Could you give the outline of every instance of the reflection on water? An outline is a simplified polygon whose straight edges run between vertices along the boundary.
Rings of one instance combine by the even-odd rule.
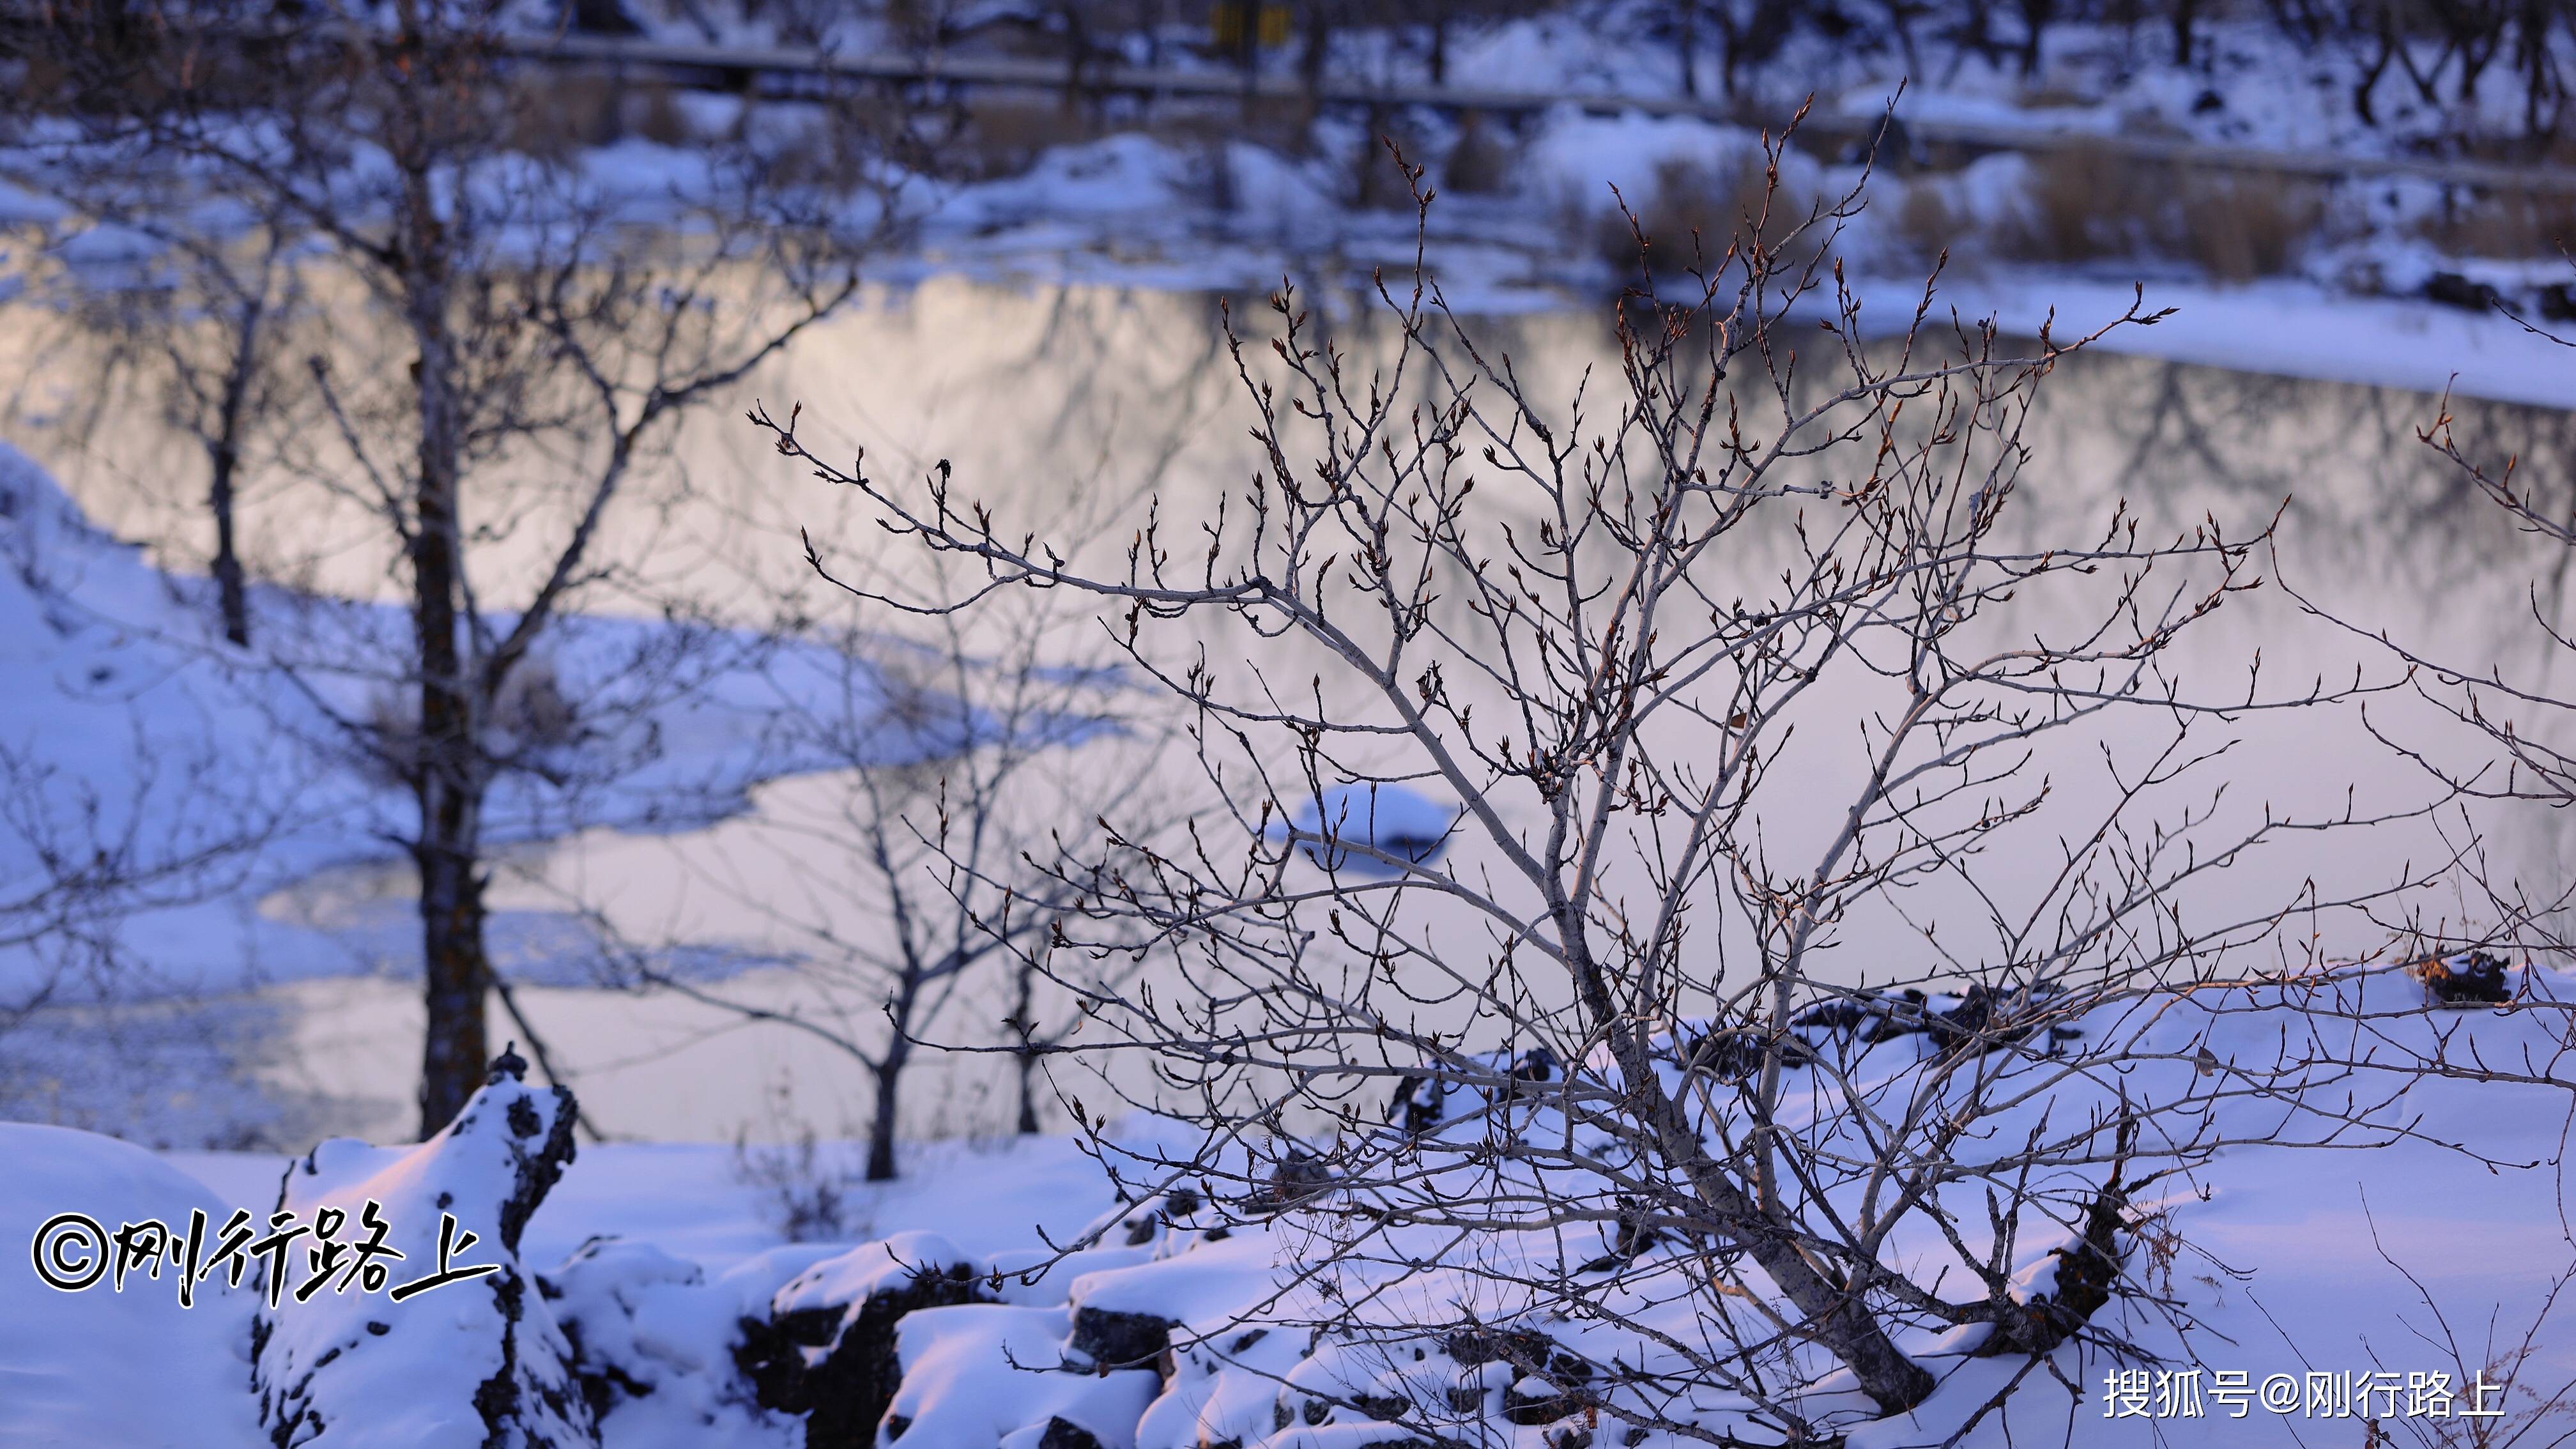
[[[1044,525],[1122,547],[1157,494],[1167,523],[1207,507],[1257,465],[1222,327],[1226,299],[1098,287],[1002,287],[946,280],[879,295],[814,332],[731,402],[692,417],[608,541],[634,574],[751,621],[812,594],[796,535],[804,527],[853,568],[882,562],[880,537],[853,505],[779,466],[739,416],[750,400],[805,404],[804,436],[858,454],[880,475],[951,465],[960,491],[993,501],[1008,524]],[[2088,540],[2122,498],[2151,533],[2187,531],[2207,518],[2242,536],[2279,514],[2278,573],[2300,594],[2364,631],[2386,631],[2420,651],[2544,686],[2564,677],[2533,610],[2555,623],[2566,613],[2567,552],[2517,532],[2417,437],[2443,406],[2424,394],[2246,374],[2099,352],[2064,358],[2041,390],[2013,529],[2038,546]],[[522,1002],[576,1070],[603,1126],[655,1137],[714,1137],[763,1120],[762,1097],[781,1078],[825,1129],[860,1120],[865,1091],[850,1061],[776,1028],[748,1028],[682,1003],[530,989]],[[17,435],[95,511],[132,536],[175,536],[174,557],[189,557],[188,449],[124,411],[119,425],[80,436],[42,422],[76,415],[79,366],[56,359],[57,374],[21,387]],[[2349,796],[2363,812],[2423,797],[2427,783],[2391,759],[2351,713],[2248,721],[2222,772],[2247,803],[2322,810]],[[2174,663],[2192,679],[2241,682],[2257,661],[2274,694],[2386,665],[2365,643],[2308,617],[2275,588],[2241,600],[2186,637]],[[639,896],[667,921],[691,852],[739,849],[754,820],[675,840],[582,839],[558,849],[496,903],[540,910],[574,896],[641,932]],[[360,591],[385,588],[386,562],[358,519],[310,478],[278,470],[250,490],[245,552],[275,575]],[[399,984],[375,980],[298,988],[307,1010],[305,1087],[382,1099],[398,1125],[404,1091],[386,1091],[381,1062],[412,1060],[416,1013]],[[1511,355],[1533,398],[1567,398],[1616,367],[1607,317],[1573,310],[1472,322],[1478,347]],[[2576,414],[2453,399],[2457,433],[2479,453],[2516,459],[2520,486],[2562,508],[2576,503]],[[2385,878],[2436,844],[2419,829],[2335,839],[2306,856],[2275,848],[2215,888],[2247,903],[2278,899],[2307,877]],[[1007,1104],[994,1058],[926,1064],[912,1129],[958,1131],[996,1126]],[[1392,330],[1364,310],[1328,298],[1332,340],[1363,363],[1391,355]],[[2501,856],[2535,871],[2557,871],[2562,852],[2549,833],[2517,813],[2496,825]],[[991,990],[962,993],[932,1035],[989,1033],[1004,1005]],[[2433,715],[2395,698],[2373,708],[2377,727],[2465,748]],[[745,992],[791,1006],[807,987],[777,972],[743,982]],[[752,939],[757,922],[710,907],[691,928]],[[1855,974],[1891,943],[1860,936],[1844,946]],[[631,589],[600,606],[637,607],[645,594]],[[1234,316],[1259,317],[1258,299],[1234,299]]]

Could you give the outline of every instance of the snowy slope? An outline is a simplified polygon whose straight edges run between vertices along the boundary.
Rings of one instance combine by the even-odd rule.
[[[401,789],[369,769],[323,710],[366,721],[398,694],[407,618],[399,608],[256,589],[253,600],[296,675],[209,636],[206,580],[160,572],[135,548],[103,535],[25,455],[0,443],[0,756],[14,768],[12,809],[0,825],[0,903],[15,899],[46,857],[109,848],[133,864],[171,866],[138,889],[92,903],[94,934],[51,929],[33,945],[0,946],[0,1004],[49,987],[58,1001],[104,987],[121,996],[208,990],[400,963],[417,947],[401,903],[339,919],[296,920],[255,908],[265,896],[327,869],[390,860],[414,808]],[[550,778],[513,772],[494,786],[485,837],[494,845],[544,840],[578,828],[676,831],[741,811],[760,781],[838,762],[779,742],[771,725],[784,700],[830,700],[866,712],[867,671],[825,648],[701,634],[690,640],[660,621],[575,615],[562,621],[545,662],[585,723],[586,737],[546,754]],[[491,925],[497,959],[581,975],[586,937],[560,917],[503,912]],[[113,943],[124,968],[111,983],[66,967],[69,947]],[[890,759],[947,743],[888,728],[880,741]],[[371,677],[347,661],[393,660]]]

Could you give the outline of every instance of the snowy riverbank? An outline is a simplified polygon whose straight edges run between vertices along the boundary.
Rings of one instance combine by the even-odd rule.
[[[1393,1267],[1370,1259],[1338,1265],[1339,1290],[1310,1275],[1329,1215],[1225,1201],[1141,1165],[1187,1139],[1141,1119],[1109,1134],[1098,1162],[1061,1137],[917,1148],[896,1184],[841,1183],[842,1232],[784,1242],[776,1204],[720,1146],[572,1146],[549,1094],[499,1078],[468,1124],[419,1149],[325,1143],[308,1159],[181,1153],[161,1161],[117,1141],[45,1128],[0,1125],[0,1150],[12,1165],[0,1222],[16,1241],[55,1213],[173,1222],[277,1204],[282,1167],[289,1207],[382,1198],[400,1244],[418,1249],[431,1190],[485,1241],[458,1262],[499,1263],[504,1276],[397,1303],[331,1294],[273,1309],[213,1278],[182,1311],[172,1277],[64,1294],[37,1283],[23,1254],[0,1278],[0,1361],[13,1442],[245,1447],[307,1408],[330,1444],[483,1442],[606,1446],[891,1444],[1189,1449],[1452,1442],[1681,1444],[1619,1429],[1652,1351],[1600,1322],[1512,1309],[1485,1274],[1531,1243],[1432,1247],[1398,1294],[1359,1291]],[[2072,1437],[2087,1444],[2338,1442],[2366,1431],[2441,1440],[2478,1407],[2553,1443],[2576,1357],[2554,1290],[2576,1258],[2558,1211],[2564,1084],[2419,1080],[2377,1114],[2402,1134],[2363,1153],[2260,1146],[2278,1109],[2251,1097],[2226,1105],[2216,1135],[2245,1142],[2126,1207],[2116,1296],[2008,1405],[1963,1428],[2020,1361],[1976,1356],[1969,1338],[1906,1339],[1944,1386],[1914,1414],[1868,1423],[1830,1379],[1795,1394],[1861,1444],[1993,1446]],[[2289,1025],[2326,1036],[2363,1019],[2391,1065],[2447,1039],[2453,1058],[2549,1061],[2572,982],[2555,973],[2513,971],[2514,1005],[2422,1012],[2422,987],[2393,973],[2300,991]],[[1650,1300],[1658,1272],[1685,1272],[1699,1250],[1677,1239],[1641,1250],[1598,1223],[1566,1226],[1558,1252],[1611,1251],[1600,1292]],[[2263,1053],[2270,1014],[2210,1023],[2179,1003],[2152,1035],[2192,1037],[2222,1067]],[[2015,1250],[2029,1294],[2045,1294],[2073,1237],[2031,1231]],[[1274,1330],[1312,1319],[1319,1285],[1359,1304],[1346,1333]],[[96,1392],[147,1348],[159,1378],[150,1396]],[[1470,1303],[1480,1332],[1540,1348],[1534,1365],[1460,1332]],[[1743,1409],[1713,1394],[1694,1421],[1724,1433]],[[1482,1108],[1452,1106],[1462,1132],[1506,1130]],[[1921,1034],[1858,1051],[1930,1059]],[[2193,1065],[2139,1059],[2130,1090]],[[848,1168],[828,1143],[808,1187]],[[290,1400],[245,1389],[249,1364]],[[2248,1386],[2246,1413],[2228,1407],[2228,1384]]]

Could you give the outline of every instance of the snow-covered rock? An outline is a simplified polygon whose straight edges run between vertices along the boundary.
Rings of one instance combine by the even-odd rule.
[[[276,1207],[315,1229],[337,1214],[343,1244],[365,1240],[367,1224],[383,1223],[383,1244],[403,1254],[375,1285],[353,1277],[360,1265],[318,1274],[304,1261],[283,1281],[262,1283],[277,1303],[261,1307],[253,1331],[253,1380],[261,1424],[279,1446],[333,1449],[569,1449],[598,1443],[592,1410],[573,1374],[571,1347],[516,1256],[523,1226],[573,1155],[573,1104],[569,1089],[530,1087],[522,1060],[506,1052],[454,1121],[431,1140],[410,1148],[382,1148],[349,1139],[327,1140],[287,1170]],[[415,1292],[405,1290],[445,1273],[468,1274]]]
[[[1065,1366],[1063,1354],[1071,1317],[1065,1310],[991,1304],[928,1309],[905,1318],[900,1329],[901,1382],[884,1421],[883,1444],[900,1440],[929,1448],[997,1444],[1009,1449],[1136,1449],[1136,1426],[1160,1386],[1156,1374],[1142,1369],[1095,1373],[1085,1365]]]
[[[990,1277],[979,1263],[935,1233],[917,1231],[866,1244],[810,1265],[774,1293],[765,1318],[743,1318],[737,1363],[752,1382],[759,1405],[781,1413],[805,1415],[807,1449],[868,1449],[904,1375],[896,1340],[903,1323],[915,1312],[990,1301]]]
[[[573,1349],[574,1371],[607,1449],[681,1449],[715,1442],[740,1449],[764,1446],[792,1449],[805,1443],[804,1425],[794,1417],[764,1407],[736,1361],[746,1342],[740,1324],[762,1318],[782,1285],[834,1250],[820,1245],[788,1245],[755,1255],[711,1279],[703,1267],[640,1241],[597,1237],[537,1281]]]
[[[1393,868],[1361,851],[1374,851],[1419,865],[1430,862],[1443,852],[1459,812],[1401,785],[1373,782],[1330,786],[1297,807],[1290,820],[1299,837],[1322,837],[1324,844],[1306,843],[1302,848],[1309,859],[1328,868],[1366,873],[1388,871]]]

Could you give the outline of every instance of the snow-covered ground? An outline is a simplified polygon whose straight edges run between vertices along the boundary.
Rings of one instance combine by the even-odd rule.
[[[507,1420],[501,1442],[551,1445],[1098,1444],[1113,1449],[1414,1443],[1432,1423],[1457,1442],[1538,1446],[1621,1422],[1605,1410],[1528,1408],[1544,1392],[1484,1366],[1441,1303],[1480,1303],[1488,1330],[1525,1330],[1591,1365],[1646,1362],[1607,1322],[1497,1311],[1492,1289],[1444,1283],[1450,1257],[1488,1273],[1523,1245],[1488,1242],[1428,1251],[1407,1291],[1377,1299],[1347,1337],[1306,1328],[1317,1306],[1299,1270],[1317,1240],[1302,1210],[1271,1216],[1191,1191],[1138,1192],[1140,1158],[1181,1148],[1186,1131],[1140,1119],[1110,1134],[1102,1162],[1061,1137],[917,1148],[895,1184],[848,1185],[844,1236],[792,1244],[722,1147],[570,1146],[555,1098],[501,1074],[447,1135],[413,1149],[326,1142],[308,1157],[170,1154],[59,1129],[0,1125],[0,1229],[28,1238],[57,1213],[85,1213],[105,1226],[278,1206],[303,1213],[376,1199],[402,1259],[389,1284],[423,1274],[442,1210],[482,1239],[454,1259],[500,1271],[397,1302],[357,1289],[266,1307],[257,1274],[230,1292],[218,1272],[184,1310],[171,1275],[65,1293],[40,1283],[26,1254],[0,1272],[0,1435],[11,1444],[250,1446],[279,1431],[293,1444],[475,1445]],[[1852,1445],[2237,1443],[2565,1443],[2576,1334],[2552,1288],[2576,1264],[2559,1171],[2570,1101],[2565,1083],[2422,1081],[2385,1112],[2407,1137],[2360,1152],[2259,1145],[2275,1106],[2237,1098],[2220,1135],[2256,1137],[2129,1208],[2121,1293],[2092,1322],[2156,1360],[2066,1343],[2000,1414],[1952,1436],[2020,1361],[1972,1356],[1959,1336],[1908,1340],[1943,1387],[1911,1416],[1843,1426]],[[2565,1051],[2567,977],[2515,971],[2516,1006],[2426,1011],[2416,983],[2393,973],[2304,996],[2313,1028],[2366,1009],[2389,1053],[2424,1052],[2447,1034],[2453,1060],[2548,1061]],[[2226,1063],[2255,1060],[2274,1027],[2263,1015],[2203,1025],[2188,1006],[2155,1015]],[[2400,1388],[2377,1409],[2309,1407],[2310,1375]],[[2256,1395],[2279,1374],[2297,1386],[2287,1413],[2258,1396],[2240,1420],[2213,1391],[2240,1372]],[[1655,1263],[1685,1270],[1697,1249],[1668,1242],[1601,1291],[1648,1294]],[[2034,1231],[2020,1246],[2030,1292],[2045,1292],[2057,1239]],[[2199,1416],[2148,1385],[2198,1368]],[[2133,1072],[2131,1090],[2154,1095],[2156,1072],[2193,1072],[2189,1057]],[[113,1392],[136,1361],[154,1365],[151,1394]],[[1352,1297],[1386,1263],[1358,1261],[1336,1279]],[[2471,1407],[2501,1410],[2497,1438],[2475,1439]],[[2429,1418],[2435,1374],[2453,1391],[2447,1419]],[[1389,1331],[1414,1331],[1424,1357],[1386,1350]],[[1736,1421],[1719,1397],[1703,1416],[1713,1432]],[[1917,1035],[1870,1051],[1928,1053]],[[1123,1165],[1129,1192],[1115,1192],[1101,1162]],[[2170,1308],[2204,1325],[2177,1339]],[[1588,1390],[1623,1403],[1613,1375]]]

